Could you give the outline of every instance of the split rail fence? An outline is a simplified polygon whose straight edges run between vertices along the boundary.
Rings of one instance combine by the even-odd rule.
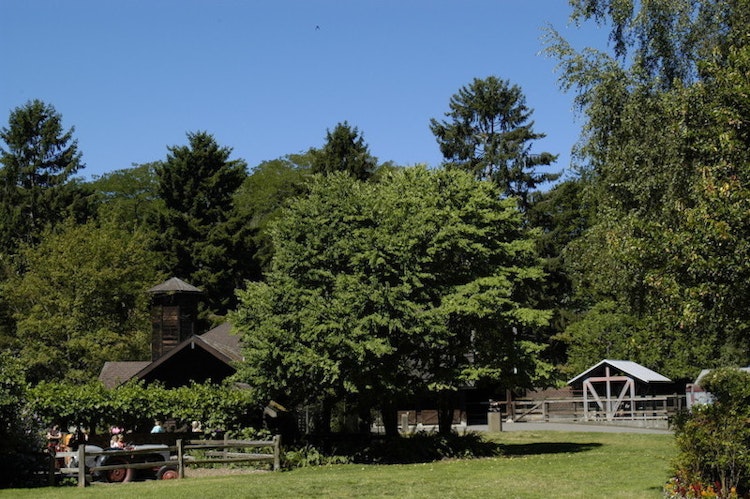
[[[275,435],[272,440],[265,441],[247,440],[189,440],[177,439],[175,445],[162,448],[87,451],[84,444],[75,451],[58,452],[50,459],[50,483],[54,484],[56,473],[77,477],[79,487],[85,487],[91,480],[94,473],[120,469],[153,469],[171,465],[176,468],[179,478],[185,478],[185,467],[204,464],[212,464],[254,462],[268,462],[273,464],[273,471],[280,470],[280,435]],[[134,462],[105,466],[85,466],[86,461],[103,455],[110,457],[122,456],[131,458]],[[169,460],[138,462],[138,455],[152,455],[168,451],[170,456]],[[272,450],[269,452],[242,452],[241,450],[255,448]],[[75,457],[79,466],[73,467],[63,464],[58,468],[59,463],[68,463]],[[196,451],[206,457],[201,458],[191,455],[189,451]]]
[[[685,397],[681,395],[668,395],[664,396],[644,396],[629,398],[614,411],[605,403],[577,398],[533,400],[517,400],[510,403],[498,401],[503,417],[516,422],[525,421],[553,422],[574,421],[644,421],[665,420],[685,408]]]

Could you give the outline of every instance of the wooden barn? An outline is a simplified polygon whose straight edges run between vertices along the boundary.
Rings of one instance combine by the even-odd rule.
[[[193,382],[202,383],[209,380],[219,383],[236,372],[234,362],[242,360],[239,338],[231,333],[230,323],[225,323],[200,335],[196,333],[198,302],[202,294],[201,290],[175,277],[148,290],[152,297],[152,361],[106,362],[100,373],[99,378],[107,388],[113,388],[132,379],[137,379],[149,382],[159,381],[167,387],[185,386]]]
[[[676,388],[672,380],[633,361],[604,359],[572,379],[568,383],[575,392],[582,393],[584,416],[584,420],[598,420],[637,419],[644,416],[644,408],[650,397],[664,396],[674,392]]]

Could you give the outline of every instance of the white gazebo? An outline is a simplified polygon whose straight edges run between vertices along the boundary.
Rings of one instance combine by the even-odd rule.
[[[633,361],[615,360],[604,359],[569,381],[567,385],[575,385],[582,384],[584,408],[584,416],[586,420],[597,419],[603,415],[607,421],[623,418],[631,419],[635,416],[637,392],[644,391],[637,388],[654,384],[662,384],[671,383],[670,379]],[[596,407],[592,414],[589,408],[594,402]]]

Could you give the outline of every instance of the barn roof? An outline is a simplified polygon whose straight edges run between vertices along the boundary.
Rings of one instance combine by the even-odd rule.
[[[102,368],[98,378],[102,382],[106,388],[114,388],[129,380],[152,362],[148,361],[107,361]]]
[[[590,377],[604,367],[609,366],[624,374],[632,377],[643,383],[671,383],[670,379],[660,374],[633,361],[604,359],[569,381],[568,384],[572,384],[583,381],[586,378]]]
[[[242,356],[239,337],[231,333],[231,324],[224,323],[199,336],[195,335],[188,338],[154,361],[106,362],[99,376],[99,380],[108,388],[113,388],[133,378],[142,379],[179,354],[182,350],[199,348],[212,357],[229,366],[235,361],[242,360]]]
[[[166,281],[148,290],[149,293],[159,294],[162,293],[172,293],[176,292],[187,293],[203,293],[200,289],[187,283],[176,277],[172,277]]]

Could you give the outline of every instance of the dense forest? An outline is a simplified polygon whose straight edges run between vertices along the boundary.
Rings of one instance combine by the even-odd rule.
[[[449,392],[465,381],[497,383],[512,387],[550,386],[604,358],[633,360],[677,380],[691,380],[701,368],[749,364],[750,338],[750,167],[750,2],[705,0],[572,0],[572,21],[597,23],[610,30],[611,51],[576,50],[551,27],[545,34],[546,53],[559,61],[561,90],[574,92],[583,127],[568,174],[561,178],[555,152],[540,152],[533,147],[545,133],[534,129],[533,110],[519,87],[499,76],[480,76],[445,98],[449,109],[427,123],[445,160],[441,165],[412,166],[381,163],[371,155],[362,131],[344,120],[326,131],[323,146],[249,166],[206,131],[188,131],[185,145],[165,145],[165,157],[83,181],[85,152],[52,104],[38,100],[19,103],[0,132],[0,371],[20,383],[51,381],[85,383],[96,377],[105,361],[148,359],[150,328],[147,289],[173,275],[205,290],[200,316],[205,328],[229,319],[242,339],[247,359],[236,375],[267,398],[294,385],[299,393],[290,403],[350,401],[361,411],[392,405],[403,390]]]

